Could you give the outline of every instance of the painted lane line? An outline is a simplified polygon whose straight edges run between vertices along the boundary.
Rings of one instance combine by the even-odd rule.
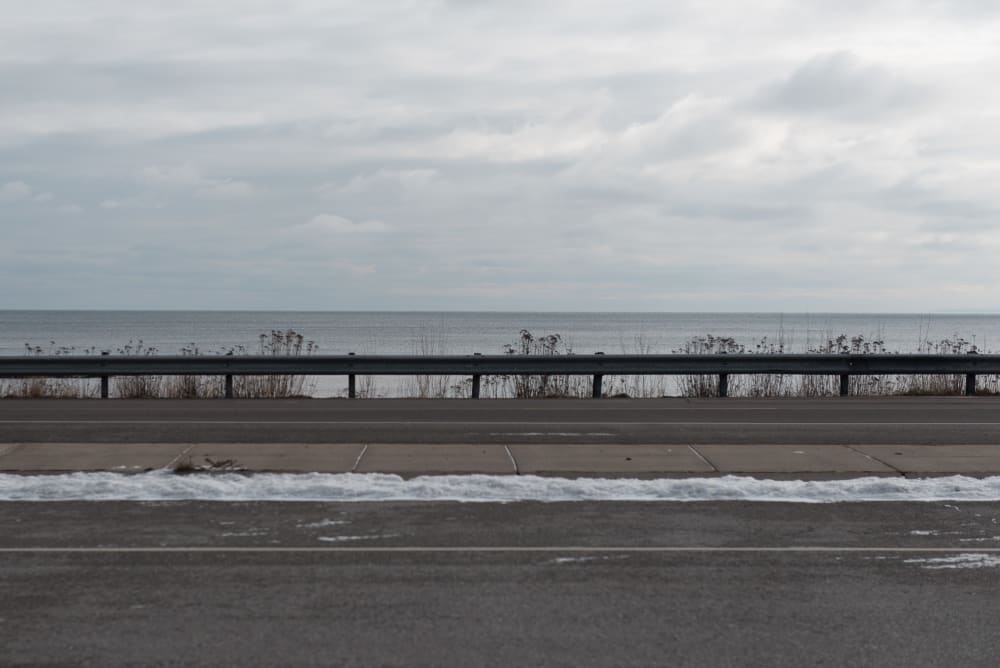
[[[711,461],[702,453],[699,451],[695,444],[687,444],[687,446],[691,452],[693,452],[695,455],[715,472],[717,473],[721,473],[721,470]]]
[[[513,473],[516,475],[520,475],[520,472],[518,464],[510,449],[509,445],[504,444],[504,449],[513,467]]]
[[[552,421],[516,421],[465,420],[461,421],[437,420],[409,420],[405,421],[387,420],[360,421],[356,420],[144,420],[74,420],[48,419],[44,420],[0,420],[0,424],[79,425],[107,425],[112,424],[135,425],[347,425],[376,426],[380,425],[409,426],[417,425],[494,426],[513,425],[517,426],[538,425],[600,425],[620,427],[649,426],[787,426],[839,426],[843,427],[862,426],[1000,426],[1000,421],[975,421],[971,420],[952,422],[925,421],[883,422],[878,421],[862,422],[846,422],[842,421],[826,422],[795,422],[783,421],[773,422],[743,421],[660,421],[622,422],[597,420],[580,422]]]
[[[903,554],[922,553],[976,553],[989,554],[1000,553],[1000,547],[911,547],[891,546],[887,547],[853,546],[767,546],[760,547],[702,546],[447,546],[305,546],[293,547],[271,546],[247,547],[208,546],[156,547],[16,547],[0,548],[0,554],[61,554],[166,553],[384,553],[388,554],[425,553],[502,553],[506,554],[555,553],[760,553],[826,554],[831,553],[899,553]]]
[[[365,443],[361,451],[358,455],[351,469],[352,473],[356,472],[362,460],[368,449],[369,445],[368,443]]]
[[[179,464],[185,456],[189,455],[190,452],[198,445],[193,443],[188,445],[184,450],[177,455],[163,468],[166,470],[174,470]]]

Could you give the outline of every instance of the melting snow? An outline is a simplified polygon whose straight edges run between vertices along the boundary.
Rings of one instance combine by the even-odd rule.
[[[296,525],[300,528],[321,528],[346,524],[349,522],[345,520],[337,520],[325,519],[320,521]]]
[[[0,500],[18,501],[121,500],[150,501],[200,500],[221,501],[461,501],[465,502],[566,501],[708,501],[731,500],[815,503],[881,501],[1000,501],[1000,476],[980,479],[960,476],[923,479],[873,477],[830,481],[764,480],[738,476],[707,478],[640,480],[630,479],[573,479],[527,476],[455,475],[408,478],[384,474],[245,474],[177,475],[164,470],[132,475],[107,472],[33,476],[0,473]]]
[[[984,553],[962,553],[957,555],[945,557],[905,559],[904,563],[920,564],[924,569],[931,570],[954,569],[974,569],[994,567],[1000,567],[1000,555]]]
[[[627,558],[627,555],[618,555],[616,556],[590,556],[568,557],[559,557],[552,559],[549,563],[559,564],[576,563],[611,560],[614,559],[623,559]]]
[[[958,542],[979,542],[1000,541],[1000,536],[982,536],[984,537],[968,538],[960,538]]]
[[[386,538],[395,537],[399,534],[371,534],[369,535],[353,535],[331,536],[321,536],[317,537],[318,540],[328,542],[336,542],[353,541]]]

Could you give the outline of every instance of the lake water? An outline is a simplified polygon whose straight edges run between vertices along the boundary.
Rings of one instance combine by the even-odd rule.
[[[883,340],[887,352],[916,352],[922,341],[962,338],[985,352],[1000,348],[1000,314],[798,314],[760,313],[563,313],[469,312],[324,312],[124,311],[0,311],[0,355],[24,355],[27,343],[47,351],[64,346],[78,354],[104,350],[114,353],[139,342],[161,354],[178,354],[183,348],[197,347],[202,354],[219,353],[240,345],[251,353],[258,350],[260,335],[291,328],[316,344],[319,354],[437,354],[502,353],[505,345],[516,343],[523,328],[535,335],[559,334],[564,348],[577,353],[667,353],[682,349],[688,340],[709,335],[732,338],[752,350],[765,337],[769,343],[783,343],[785,352],[804,352],[840,335]],[[324,380],[318,394],[335,394],[339,391]]]
[[[259,335],[275,330],[293,329],[316,343],[321,354],[366,353],[378,354],[451,353],[503,353],[503,346],[517,341],[521,328],[538,335],[557,334],[577,353],[605,352],[609,353],[636,352],[640,338],[648,352],[667,353],[682,347],[691,338],[708,335],[733,338],[751,348],[764,337],[773,342],[783,339],[787,352],[799,352],[842,334],[884,340],[888,351],[914,352],[921,341],[960,337],[974,343],[984,352],[1000,345],[1000,315],[681,313],[350,312],[98,311],[0,311],[0,355],[24,355],[26,345],[71,347],[82,353],[87,348],[114,351],[138,340],[162,354],[176,354],[193,343],[205,354],[243,345],[250,353],[257,350]]]

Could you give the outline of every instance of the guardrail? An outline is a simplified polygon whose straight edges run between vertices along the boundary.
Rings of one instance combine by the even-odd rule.
[[[1000,374],[1000,355],[931,355],[913,354],[889,355],[814,354],[613,355],[609,354],[540,356],[522,355],[405,356],[401,355],[284,356],[52,356],[0,357],[0,378],[52,377],[101,378],[101,398],[108,398],[110,376],[183,375],[216,375],[225,377],[225,397],[233,398],[233,376],[246,375],[348,376],[348,397],[356,397],[356,375],[471,375],[471,396],[478,399],[482,375],[570,375],[593,376],[593,398],[602,397],[604,375],[718,375],[720,397],[728,396],[728,376],[739,374],[839,375],[841,397],[849,394],[849,376],[890,374],[903,375],[965,374],[965,394],[975,395],[977,374]]]

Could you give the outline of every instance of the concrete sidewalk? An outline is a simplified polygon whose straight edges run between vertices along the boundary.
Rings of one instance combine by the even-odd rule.
[[[767,478],[828,479],[868,476],[897,476],[918,477],[960,474],[981,477],[1000,474],[1000,445],[807,445],[741,444],[737,445],[587,444],[328,444],[306,443],[8,443],[0,445],[0,472],[29,474],[86,471],[139,472],[165,468],[182,471],[311,472],[370,472],[393,473],[408,477],[430,474],[522,474],[568,477],[624,477],[635,478],[704,477],[733,474]]]

